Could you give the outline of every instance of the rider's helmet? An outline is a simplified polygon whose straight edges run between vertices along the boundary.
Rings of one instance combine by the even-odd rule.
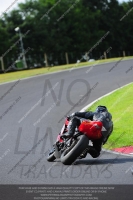
[[[96,112],[103,112],[107,111],[107,107],[105,106],[100,105],[96,108]]]

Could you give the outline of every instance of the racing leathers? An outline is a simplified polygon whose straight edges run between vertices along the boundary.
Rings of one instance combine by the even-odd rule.
[[[71,119],[68,127],[68,133],[65,135],[72,137],[75,131],[75,128],[80,126],[82,120],[84,119],[88,119],[92,121],[101,121],[103,126],[101,131],[102,137],[98,139],[92,140],[91,139],[93,146],[88,145],[87,151],[85,153],[81,158],[83,157],[84,158],[87,154],[88,153],[94,158],[98,157],[100,154],[102,147],[103,144],[105,144],[113,130],[113,128],[112,115],[110,114],[105,106],[100,106],[98,107],[103,108],[102,110],[98,109],[94,112],[90,111],[86,112],[78,112],[74,113],[70,116],[70,120]]]

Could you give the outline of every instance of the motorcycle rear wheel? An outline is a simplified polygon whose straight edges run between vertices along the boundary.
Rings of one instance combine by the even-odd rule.
[[[82,135],[80,136],[73,142],[71,146],[64,151],[61,156],[61,162],[65,165],[71,165],[80,155],[84,150],[88,147],[89,139],[86,135]]]

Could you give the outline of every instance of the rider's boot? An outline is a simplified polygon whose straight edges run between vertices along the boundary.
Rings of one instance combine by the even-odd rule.
[[[68,132],[65,133],[61,136],[68,138],[72,137],[74,135],[75,129],[77,125],[77,120],[73,119],[69,122],[68,128]]]
[[[88,152],[89,152],[90,146],[88,144],[88,146],[79,157],[79,159],[85,158],[86,157]]]
[[[64,133],[62,136],[66,138],[71,138],[73,135],[75,131],[75,127],[73,126],[71,126],[68,131],[69,132]]]
[[[98,152],[93,146],[89,146],[88,144],[88,146],[80,156],[79,159],[85,158],[87,155],[88,152],[93,158],[97,158],[100,154],[100,152]]]

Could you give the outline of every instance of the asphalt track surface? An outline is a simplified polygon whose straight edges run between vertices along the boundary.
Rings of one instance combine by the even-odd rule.
[[[47,163],[46,158],[47,151],[51,148],[51,145],[55,140],[65,120],[59,121],[70,109],[70,113],[81,110],[85,106],[97,98],[109,92],[133,81],[133,70],[130,70],[127,74],[126,71],[132,66],[133,60],[129,60],[127,61],[121,61],[117,66],[115,62],[109,64],[99,65],[95,66],[92,70],[87,73],[85,72],[91,68],[85,67],[70,71],[65,71],[58,73],[45,75],[23,80],[14,86],[15,82],[0,85],[0,97],[5,96],[0,99],[0,112],[2,117],[0,119],[1,126],[0,133],[0,184],[133,184],[133,177],[131,170],[127,170],[133,165],[133,157],[118,155],[102,151],[100,158],[94,159],[89,155],[84,159],[76,161],[75,165],[69,166],[65,166],[58,160],[52,163]],[[56,98],[61,90],[59,99],[61,104],[55,104],[57,99],[53,98],[52,93],[46,93],[45,88],[48,79],[54,89]],[[77,106],[72,105],[72,101],[75,105],[87,92],[89,89],[90,91],[89,95],[85,97],[84,103],[79,102]],[[36,104],[45,94],[45,100]],[[39,123],[34,124],[40,119]],[[47,87],[47,92],[50,90]],[[17,99],[19,100],[15,103],[14,103]],[[73,84],[72,88],[69,87]]]

